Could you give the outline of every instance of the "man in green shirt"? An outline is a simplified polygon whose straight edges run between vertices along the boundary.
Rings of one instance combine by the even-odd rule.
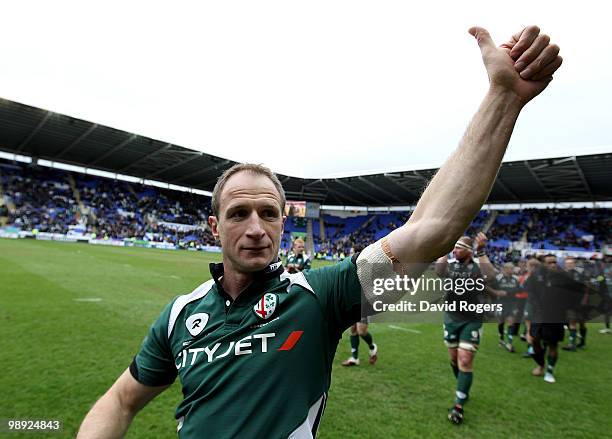
[[[515,352],[513,342],[516,320],[520,323],[519,308],[516,295],[520,290],[520,283],[518,277],[513,273],[514,266],[511,262],[507,262],[502,265],[502,272],[497,274],[494,284],[498,292],[504,291],[505,293],[498,299],[498,303],[501,305],[502,309],[498,316],[498,324],[499,344],[510,353]],[[504,338],[504,325],[507,324],[507,342]]]
[[[224,264],[211,266],[212,279],[168,304],[151,328],[133,362],[87,414],[80,428],[78,438],[111,438],[124,436],[135,414],[179,376],[184,396],[175,413],[180,438],[269,437],[314,438],[324,409],[330,382],[332,361],[341,333],[361,317],[362,296],[367,303],[373,301],[373,279],[395,276],[396,269],[414,263],[419,267],[409,274],[415,276],[430,262],[448,251],[479,210],[489,194],[516,121],[523,106],[547,87],[561,62],[557,48],[533,25],[518,32],[505,44],[497,48],[486,30],[476,27],[469,29],[479,44],[490,81],[490,88],[459,146],[428,185],[408,222],[350,259],[306,273],[285,274],[277,258],[284,224],[285,193],[277,177],[261,165],[234,165],[219,178],[212,195],[213,215],[208,218],[213,236],[221,242]]]

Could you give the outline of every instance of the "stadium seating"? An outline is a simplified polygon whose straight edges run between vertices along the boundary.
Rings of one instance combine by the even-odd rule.
[[[0,160],[0,225],[9,225],[23,230],[64,234],[76,231],[105,239],[135,239],[173,244],[187,249],[216,244],[207,226],[207,219],[210,214],[210,197],[60,170]],[[531,209],[510,211],[481,211],[465,233],[472,236],[484,229],[489,237],[489,254],[496,263],[511,258],[510,246],[514,242],[528,243],[532,249],[545,250],[595,251],[612,240],[612,210],[588,208],[570,209]],[[325,214],[313,221],[313,232],[315,256],[321,258],[335,258],[358,251],[406,222],[411,212],[386,213],[341,217]],[[290,249],[292,233],[306,233],[306,218],[288,218],[281,244],[283,251]],[[320,233],[320,221],[324,224],[325,238]]]
[[[177,244],[182,246],[214,245],[215,241],[206,226],[207,219],[210,214],[210,198],[198,195],[64,171],[43,167],[37,167],[0,161],[0,181],[4,195],[4,206],[8,224],[24,230],[34,230],[41,232],[66,233],[80,224],[85,233],[108,239],[121,239],[132,238]]]

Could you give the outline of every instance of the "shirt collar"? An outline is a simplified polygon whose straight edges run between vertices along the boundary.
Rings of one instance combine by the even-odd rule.
[[[277,261],[270,264],[263,269],[254,273],[253,282],[247,287],[245,291],[249,289],[254,285],[261,285],[270,280],[278,277],[285,271],[282,263],[278,258]],[[227,295],[223,289],[221,282],[224,272],[224,267],[222,263],[210,263],[209,266],[210,272],[219,292],[221,292],[223,296]]]

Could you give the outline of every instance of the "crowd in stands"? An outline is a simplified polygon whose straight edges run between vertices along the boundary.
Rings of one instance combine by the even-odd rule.
[[[210,198],[193,194],[69,172],[45,167],[0,162],[0,184],[4,193],[1,212],[5,223],[24,230],[65,234],[74,229],[97,238],[118,240],[133,239],[162,242],[184,246],[195,246],[214,245],[215,241],[206,225],[210,210]]]
[[[531,244],[533,248],[555,250],[594,251],[606,242],[610,242],[612,226],[612,218],[610,209],[596,208],[575,208],[563,209],[551,208],[549,209],[526,209],[498,215],[495,222],[488,233],[490,239],[499,244],[500,247],[507,247],[508,242],[525,240]]]
[[[182,247],[199,247],[216,244],[207,226],[207,219],[210,214],[210,197],[81,174],[51,168],[4,161],[0,159],[0,225],[10,225],[23,230],[66,234],[75,230],[100,239],[134,239],[172,244]],[[570,209],[549,208],[491,212],[482,210],[465,233],[471,236],[486,227],[489,240],[489,253],[492,260],[499,263],[516,258],[516,254],[510,247],[512,242],[528,242],[532,249],[587,251],[594,251],[612,242],[612,209]],[[396,212],[342,217],[322,214],[320,218],[313,220],[312,227],[315,257],[328,259],[346,256],[360,250],[405,223],[410,216],[411,212]],[[281,244],[283,251],[289,250],[293,237],[307,235],[307,219],[292,217],[287,220]]]
[[[2,166],[2,185],[4,189],[6,203],[4,203],[8,219],[8,223],[23,229],[30,230],[35,228],[43,232],[60,233],[67,233],[69,225],[75,222],[78,218],[78,207],[72,196],[69,184],[60,173],[51,169],[20,166],[6,166]]]

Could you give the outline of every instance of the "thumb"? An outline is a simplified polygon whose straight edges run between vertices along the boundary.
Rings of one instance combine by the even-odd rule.
[[[475,37],[477,41],[483,55],[491,49],[495,49],[495,45],[489,33],[486,29],[476,26],[472,26],[468,31],[471,35]]]

